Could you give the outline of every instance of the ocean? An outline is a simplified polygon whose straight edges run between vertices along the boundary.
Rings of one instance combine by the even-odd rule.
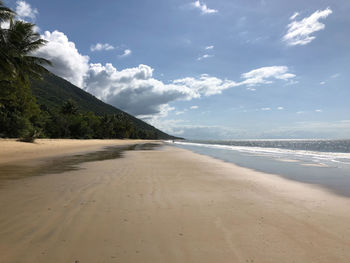
[[[277,174],[288,179],[310,184],[316,185],[334,193],[344,196],[350,197],[350,140],[318,140],[257,140],[195,141],[167,141],[171,145],[190,150],[197,153],[209,156],[244,167],[267,173]]]

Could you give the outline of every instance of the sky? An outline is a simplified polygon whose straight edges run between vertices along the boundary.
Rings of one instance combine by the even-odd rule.
[[[37,0],[19,1],[9,0],[4,2],[16,11],[19,19],[35,23],[39,32],[49,43],[35,54],[51,60],[54,66],[50,70],[100,99],[142,119],[167,133],[190,139],[242,139],[313,138],[350,138],[350,88],[349,83],[350,61],[350,2],[346,0],[310,0],[306,1],[266,0],[208,0],[202,1],[188,0],[136,0],[120,1],[103,0],[97,1]]]

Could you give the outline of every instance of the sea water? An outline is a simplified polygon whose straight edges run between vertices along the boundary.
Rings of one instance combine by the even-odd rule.
[[[206,155],[244,167],[267,173],[271,173],[279,175],[289,179],[320,186],[337,194],[350,197],[350,140],[239,140],[221,141],[169,141],[168,143],[197,153]]]

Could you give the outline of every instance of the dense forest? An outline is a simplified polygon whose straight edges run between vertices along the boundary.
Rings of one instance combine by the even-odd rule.
[[[36,138],[77,138],[81,139],[100,138],[170,139],[175,138],[132,116],[110,105],[104,103],[90,94],[49,72],[44,66],[51,65],[50,61],[43,58],[32,56],[33,52],[41,47],[46,43],[34,29],[34,24],[15,19],[15,12],[4,6],[0,0],[0,137],[11,138],[20,138],[25,141],[32,141]],[[3,27],[4,22],[8,23],[9,27]]]

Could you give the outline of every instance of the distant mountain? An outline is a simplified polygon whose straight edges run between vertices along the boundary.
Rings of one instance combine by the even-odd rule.
[[[128,118],[134,125],[138,129],[156,134],[158,139],[178,139],[176,137],[169,135],[161,131],[141,120],[111,105],[105,103],[88,93],[67,81],[51,73],[49,73],[44,75],[43,80],[33,80],[31,86],[33,94],[37,99],[37,104],[42,105],[52,110],[60,109],[65,102],[70,99],[76,102],[80,111],[85,112],[92,112],[99,116],[117,114],[122,114]]]

